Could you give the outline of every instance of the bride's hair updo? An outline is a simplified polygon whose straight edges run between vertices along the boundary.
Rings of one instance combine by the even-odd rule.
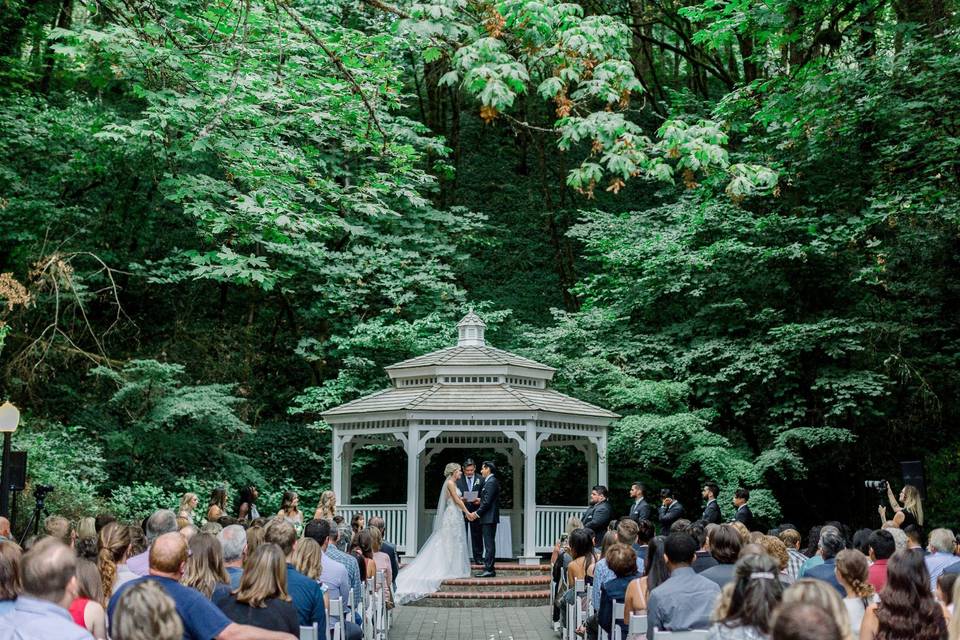
[[[459,463],[452,462],[447,464],[444,470],[444,476],[449,478],[458,470],[461,468]]]

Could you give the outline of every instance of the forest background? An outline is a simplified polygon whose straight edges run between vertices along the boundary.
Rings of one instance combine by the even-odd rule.
[[[175,503],[180,492],[257,483],[267,512],[286,488],[299,490],[308,512],[329,481],[329,434],[318,412],[387,385],[382,366],[454,343],[454,324],[472,305],[488,321],[488,342],[557,367],[556,388],[622,413],[611,437],[611,482],[620,508],[630,481],[673,487],[691,512],[698,512],[700,482],[717,480],[726,510],[734,486],[754,488],[754,509],[767,522],[876,521],[877,496],[863,489],[863,479],[898,479],[900,460],[925,461],[929,522],[960,525],[959,291],[960,34],[951,0],[604,0],[564,4],[548,0],[304,0],[3,0],[0,12],[0,391],[25,411],[13,448],[28,451],[31,484],[54,484],[47,508],[74,516],[108,509],[125,518]],[[404,502],[404,460],[395,451],[367,448],[355,458],[352,502]],[[540,457],[538,503],[584,504],[587,491],[568,480],[585,464],[576,453],[561,451]]]

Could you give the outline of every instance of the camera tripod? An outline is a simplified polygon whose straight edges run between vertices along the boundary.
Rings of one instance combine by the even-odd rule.
[[[39,531],[39,527],[41,515],[48,516],[49,514],[45,507],[45,500],[47,492],[39,492],[35,494],[35,508],[22,533],[19,543],[22,548],[24,542],[30,533],[31,525],[33,528],[33,534],[37,535]]]

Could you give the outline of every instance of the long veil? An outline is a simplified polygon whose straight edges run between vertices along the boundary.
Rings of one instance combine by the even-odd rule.
[[[436,534],[442,525],[443,515],[445,512],[447,507],[450,503],[450,496],[446,486],[447,480],[445,479],[441,487],[440,495],[432,529],[432,534]]]

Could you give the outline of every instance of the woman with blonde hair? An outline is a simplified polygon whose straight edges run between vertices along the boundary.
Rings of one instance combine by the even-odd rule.
[[[265,532],[264,527],[255,525],[246,530],[247,552],[247,557],[249,557],[264,540]]]
[[[196,493],[186,492],[181,499],[177,515],[178,519],[182,519],[186,520],[187,524],[194,524],[194,512],[199,503],[199,498]]]
[[[222,546],[216,536],[206,533],[199,533],[192,537],[189,543],[189,554],[180,583],[186,586],[196,589],[209,599],[222,592],[229,590],[230,580],[224,565]]]
[[[852,633],[849,615],[837,591],[826,581],[810,578],[801,578],[784,591],[782,600],[783,604],[800,602],[814,605],[828,612],[841,632],[842,640],[854,640]]]
[[[316,520],[324,519],[333,520],[337,514],[336,509],[336,494],[332,491],[328,490],[323,492],[320,497],[314,516]]]
[[[272,631],[288,633],[298,637],[300,632],[298,614],[287,591],[287,573],[285,556],[277,544],[263,542],[247,559],[239,588],[233,591],[219,592],[214,598],[214,604],[229,618],[236,623],[253,626]],[[307,540],[300,540],[297,545],[298,549]]]
[[[860,629],[867,607],[877,599],[874,587],[869,583],[869,567],[867,559],[861,552],[853,549],[845,549],[836,556],[835,574],[838,581],[847,593],[843,601],[850,618],[852,632],[855,637],[859,637]]]
[[[116,603],[111,623],[111,640],[180,640],[184,634],[181,618],[177,614],[174,602],[156,581],[146,580],[138,583],[125,590]]]
[[[891,520],[896,527],[903,529],[911,525],[922,527],[924,523],[924,518],[921,495],[917,487],[913,485],[904,485],[900,493],[899,498],[895,497],[891,485],[887,481],[886,486],[888,500],[894,512],[893,518]],[[881,526],[887,522],[886,507],[881,504],[878,508],[881,520]]]
[[[728,524],[735,528],[741,540],[741,545],[748,545],[751,541],[751,533],[747,527],[743,523],[738,521],[735,521]]]
[[[114,592],[122,585],[138,577],[126,565],[130,550],[131,542],[130,531],[128,527],[112,521],[100,531],[99,540],[99,550],[97,564],[100,575],[103,591],[103,599],[100,603],[106,606]]]

